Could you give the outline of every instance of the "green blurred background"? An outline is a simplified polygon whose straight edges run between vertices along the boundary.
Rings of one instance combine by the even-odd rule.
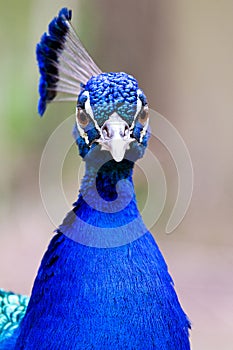
[[[188,212],[181,224],[172,235],[164,235],[164,227],[174,202],[177,189],[177,176],[174,165],[165,149],[159,144],[152,145],[165,171],[168,181],[168,197],[165,209],[159,221],[152,230],[164,254],[176,284],[180,299],[193,324],[192,339],[193,349],[202,350],[232,349],[233,337],[233,234],[232,230],[233,189],[232,185],[233,167],[232,159],[233,143],[233,2],[229,0],[218,1],[214,0],[191,1],[183,0],[146,0],[142,2],[131,0],[112,2],[106,0],[66,1],[11,0],[6,2],[0,1],[0,121],[0,157],[1,161],[0,184],[0,284],[3,288],[29,294],[41,258],[52,235],[54,228],[42,204],[39,187],[39,166],[41,155],[47,140],[55,128],[74,111],[74,104],[51,104],[42,121],[37,114],[37,89],[38,75],[35,57],[35,46],[50,21],[62,6],[73,8],[73,24],[84,44],[102,70],[107,71],[125,71],[135,75],[147,95],[151,107],[166,117],[179,130],[190,151],[194,167],[195,179],[193,198]],[[79,160],[73,147],[64,166],[64,179],[70,206],[77,194],[77,174],[73,171]],[[142,205],[145,200],[147,190],[142,172],[138,170],[136,175],[137,189]]]

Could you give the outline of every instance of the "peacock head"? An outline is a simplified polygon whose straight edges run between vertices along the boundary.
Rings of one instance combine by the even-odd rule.
[[[96,147],[101,151],[109,152],[112,158],[117,162],[121,162],[126,157],[129,159],[142,157],[149,137],[148,124],[149,126],[149,118],[147,100],[145,95],[139,87],[136,79],[132,76],[122,72],[116,73],[103,73],[93,77],[83,86],[78,98],[76,113],[76,125],[74,135],[80,151],[80,155],[84,157]]]
[[[88,155],[94,157],[98,149],[103,154],[107,152],[115,162],[120,162],[127,157],[134,160],[143,156],[149,135],[148,128],[148,109],[146,97],[143,92],[138,86],[137,80],[130,75],[122,72],[118,73],[103,73],[94,62],[85,49],[70,23],[72,15],[71,11],[64,7],[49,25],[48,32],[43,35],[36,51],[40,74],[39,92],[40,96],[38,108],[39,114],[43,115],[46,109],[47,103],[58,100],[77,100],[76,117],[76,125],[74,131],[74,135],[79,148],[80,155],[84,158]]]

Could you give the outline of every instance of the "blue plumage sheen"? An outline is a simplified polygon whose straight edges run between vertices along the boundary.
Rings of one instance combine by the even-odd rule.
[[[63,8],[50,24],[49,27],[49,34],[44,33],[39,44],[38,44],[36,49],[36,53],[39,69],[41,75],[39,85],[39,91],[40,97],[38,105],[38,111],[41,116],[44,114],[46,107],[47,102],[53,100],[57,94],[56,90],[56,86],[59,80],[58,75],[58,69],[56,64],[58,61],[59,53],[63,50],[63,46],[67,32],[68,32],[67,20],[71,20],[72,12],[66,8]]]
[[[136,111],[138,95],[138,82],[134,77],[123,72],[111,72],[109,73],[103,73],[97,76],[92,77],[83,88],[78,98],[78,102],[80,106],[84,106],[86,99],[85,91],[88,91],[90,95],[90,103],[97,122],[101,127],[104,123],[113,112],[117,112],[121,117],[131,124]],[[141,100],[143,105],[147,105],[146,95],[141,91],[139,97]]]
[[[138,210],[133,181],[134,163],[144,155],[150,135],[147,100],[136,79],[127,73],[102,73],[95,64],[82,46],[68,22],[71,18],[71,12],[64,7],[49,25],[48,33],[43,35],[37,47],[37,58],[41,75],[39,87],[40,98],[38,107],[40,115],[44,113],[47,103],[55,99],[58,92],[74,94],[77,103],[76,122],[73,134],[81,156],[85,162],[85,174],[82,181],[78,197],[71,210],[57,229],[42,260],[33,287],[26,313],[21,323],[17,323],[13,332],[7,337],[4,333],[0,346],[0,350],[48,350],[107,350],[111,349],[146,350],[190,350],[189,335],[190,323],[178,300],[171,277],[163,257],[153,237],[146,227]],[[8,318],[4,325],[7,329]]]
[[[36,279],[28,309],[27,315],[23,321],[21,335],[17,344],[17,350],[46,349],[58,350],[63,349],[75,350],[94,349],[151,349],[169,350],[174,349],[185,350],[189,349],[188,334],[189,322],[181,309],[176,295],[174,291],[172,281],[167,271],[167,267],[151,235],[147,233],[136,241],[122,247],[111,249],[101,249],[84,246],[76,243],[62,234],[57,234],[53,239],[44,257]]]
[[[154,349],[169,350],[173,349],[186,350],[190,349],[188,335],[190,323],[180,305],[165,262],[153,237],[145,228],[138,210],[133,186],[124,186],[124,195],[120,200],[130,197],[130,203],[122,210],[112,213],[105,210],[117,197],[116,186],[120,180],[127,180],[131,185],[134,162],[126,160],[117,163],[96,147],[88,152],[86,159],[86,171],[82,184],[78,200],[74,204],[74,209],[69,213],[53,238],[43,259],[34,285],[26,316],[22,322],[20,335],[16,346],[17,350],[42,349],[67,349],[71,350],[98,349],[141,349],[150,350]],[[96,187],[100,197],[93,197],[92,207],[84,200]],[[101,237],[105,228],[103,242],[114,243],[114,246],[100,248]],[[106,201],[101,210],[92,208],[102,200]],[[130,224],[130,230],[121,231],[126,226]],[[104,159],[106,157],[104,165],[100,167]],[[90,227],[94,230],[90,236]]]

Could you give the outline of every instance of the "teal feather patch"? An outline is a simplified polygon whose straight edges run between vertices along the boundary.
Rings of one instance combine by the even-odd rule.
[[[4,349],[1,346],[2,342],[11,337],[14,333],[18,327],[26,311],[29,299],[29,297],[22,295],[4,291],[4,290],[0,289],[0,349]]]

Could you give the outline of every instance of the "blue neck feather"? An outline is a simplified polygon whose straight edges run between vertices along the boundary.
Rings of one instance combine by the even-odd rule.
[[[107,151],[97,157],[94,163],[92,154],[91,159],[86,159],[86,172],[84,177],[82,183],[78,200],[74,204],[74,208],[67,216],[57,231],[64,233],[75,241],[89,246],[103,248],[120,246],[135,240],[148,231],[143,222],[137,206],[132,177],[133,172],[134,162],[126,159],[119,163],[112,160]]]

